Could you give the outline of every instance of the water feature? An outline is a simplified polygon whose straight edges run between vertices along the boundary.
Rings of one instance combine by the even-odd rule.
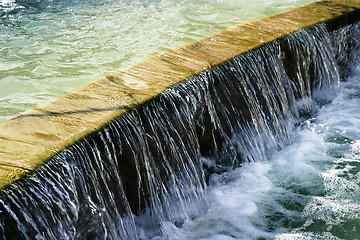
[[[169,222],[162,223],[166,234],[165,239],[359,239],[360,227],[359,196],[360,142],[359,114],[360,92],[359,84],[360,76],[360,62],[358,58],[351,72],[344,82],[342,82],[335,98],[330,98],[331,102],[318,106],[317,112],[313,117],[306,119],[296,128],[291,144],[273,154],[264,161],[259,162],[245,163],[241,168],[219,175],[212,175],[208,189],[207,199],[209,206],[205,214],[195,219],[187,219],[181,227]]]
[[[359,38],[359,23],[349,28],[330,35],[323,25],[310,28],[237,58],[228,63],[203,73],[166,91],[159,99],[114,121],[102,130],[90,136],[62,153],[31,176],[1,193],[0,208],[0,236],[5,239],[150,239],[209,239],[288,238],[292,236],[311,237],[341,237],[350,238],[358,232],[356,202],[358,134],[356,106],[358,99],[356,84],[358,77],[343,70],[339,74],[336,60],[354,59],[342,46]],[[342,83],[337,98],[331,100],[338,88],[340,76],[349,76],[347,82]],[[339,108],[343,112],[344,118],[333,115]]]
[[[0,123],[12,118],[21,112],[78,88],[96,79],[115,72],[122,68],[127,67],[149,56],[202,38],[234,25],[280,12],[292,7],[311,2],[314,0],[279,0],[273,1],[265,0],[247,1],[227,0],[204,0],[198,1],[184,0],[180,1],[166,0],[138,0],[134,1],[94,0],[0,0]]]
[[[339,68],[336,64],[355,62],[360,28],[358,24],[331,34],[322,25],[306,29],[237,58],[169,89],[156,100],[112,122],[102,130],[93,134],[60,154],[25,180],[2,192],[0,199],[0,237],[6,239],[192,239],[307,238],[356,238],[358,232],[357,193],[358,129],[356,107],[358,103],[358,73]],[[345,117],[333,116],[338,111]],[[350,45],[354,51],[349,55]]]

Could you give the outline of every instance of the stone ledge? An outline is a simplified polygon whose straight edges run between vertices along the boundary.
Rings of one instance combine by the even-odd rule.
[[[238,56],[293,33],[294,32],[324,22],[330,22],[333,26],[335,21],[348,21],[348,16],[351,15],[360,18],[360,0],[330,0],[317,2],[295,8],[279,14],[233,27],[201,40],[165,52],[154,56],[122,71],[100,79],[72,93],[59,97],[48,103],[25,112],[0,126],[0,188],[3,189],[30,173],[57,154],[93,132],[100,129],[114,119],[119,117],[130,109],[136,108],[137,104],[143,104],[155,98],[168,88],[208,69],[224,63]]]

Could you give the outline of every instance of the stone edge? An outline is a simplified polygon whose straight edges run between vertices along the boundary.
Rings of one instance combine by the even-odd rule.
[[[346,25],[360,17],[360,0],[331,0],[316,2],[291,9],[285,12],[233,27],[206,38],[165,52],[151,57],[122,71],[97,80],[76,91],[57,98],[45,104],[29,110],[0,126],[0,189],[4,189],[41,166],[57,154],[85,137],[101,128],[130,110],[147,103],[158,96],[168,88],[193,76],[224,63],[238,56],[293,33],[293,32],[325,22],[331,31],[342,25]]]

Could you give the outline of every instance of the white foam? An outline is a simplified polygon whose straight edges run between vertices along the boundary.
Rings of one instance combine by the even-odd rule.
[[[338,230],[334,230],[337,225],[360,218],[360,177],[360,173],[352,174],[360,165],[360,115],[358,109],[360,97],[353,97],[353,91],[346,90],[354,83],[348,82],[341,87],[342,92],[332,103],[320,109],[317,118],[307,122],[297,131],[293,143],[274,155],[268,161],[244,164],[241,168],[219,175],[213,175],[210,181],[208,199],[210,203],[210,207],[205,215],[196,219],[187,219],[181,228],[171,225],[163,228],[168,239],[254,239],[258,238],[287,239],[337,239]],[[312,232],[313,228],[319,228],[318,232]],[[351,229],[345,229],[351,236]]]

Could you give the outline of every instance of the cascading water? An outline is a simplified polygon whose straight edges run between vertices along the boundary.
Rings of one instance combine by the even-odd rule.
[[[346,59],[340,43],[348,42],[347,35],[360,27],[356,24],[350,29],[335,34],[340,41],[331,36],[322,24],[296,33],[284,39],[248,53],[220,66],[203,73],[169,89],[153,102],[122,117],[60,154],[25,180],[2,192],[0,200],[0,236],[4,239],[130,239],[169,238],[182,239],[190,237],[183,231],[191,229],[191,222],[209,215],[213,209],[210,196],[216,192],[216,185],[221,183],[223,188],[227,188],[226,177],[249,169],[249,162],[265,162],[292,141],[295,128],[314,111],[314,98],[325,99],[323,92],[338,86],[340,80],[335,58]],[[208,237],[215,239],[222,234],[236,238],[274,237],[271,233],[258,232],[255,228],[252,235],[247,232],[243,235],[225,228],[226,219],[219,216],[219,223],[212,218],[208,225],[202,224],[210,230],[214,224],[224,227],[221,234],[208,235],[195,234],[195,239]],[[239,207],[245,198],[239,198],[235,205]],[[264,165],[259,167],[261,177]],[[242,165],[246,167],[233,170]]]

